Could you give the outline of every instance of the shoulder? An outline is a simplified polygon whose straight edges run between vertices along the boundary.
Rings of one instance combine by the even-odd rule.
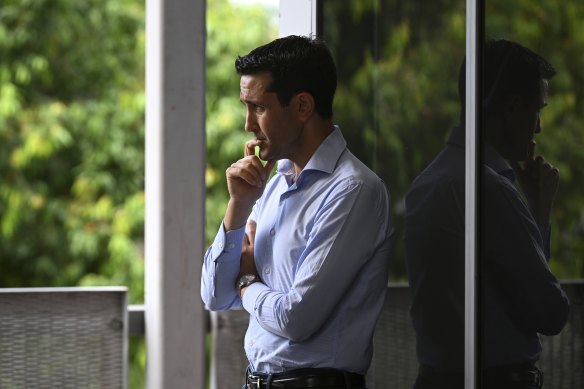
[[[518,199],[521,198],[517,189],[510,180],[500,175],[487,165],[482,165],[482,191],[486,198],[490,200],[501,198]]]
[[[385,185],[380,177],[347,149],[341,154],[341,155],[335,168],[332,174],[332,179],[342,182],[351,183],[354,185],[361,185],[376,188],[385,187]]]
[[[440,153],[413,181],[406,196],[406,202],[413,202],[417,203],[425,201],[429,201],[433,202],[437,205],[454,200],[458,202],[464,201],[465,183],[465,175],[464,154],[447,148]]]

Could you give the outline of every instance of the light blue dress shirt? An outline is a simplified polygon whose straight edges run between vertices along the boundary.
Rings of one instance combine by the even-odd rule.
[[[275,373],[303,367],[327,367],[365,374],[371,362],[373,332],[384,302],[387,280],[392,228],[389,217],[389,196],[384,182],[347,150],[340,128],[336,127],[320,146],[294,183],[288,173],[293,167],[291,160],[279,161],[277,174],[269,181],[262,196],[256,203],[250,216],[257,224],[255,244],[255,262],[262,281],[247,288],[242,302],[235,288],[239,268],[244,228],[227,232],[221,226],[214,242],[205,255],[202,275],[201,294],[206,306],[212,310],[224,310],[244,307],[250,314],[250,322],[245,338],[245,349],[252,370],[265,373]]]

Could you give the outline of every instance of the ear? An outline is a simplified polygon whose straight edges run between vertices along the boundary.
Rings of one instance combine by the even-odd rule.
[[[301,92],[296,95],[297,103],[297,107],[296,105],[298,116],[299,114],[299,119],[303,121],[307,121],[313,114],[315,109],[314,98],[310,93],[306,92]]]

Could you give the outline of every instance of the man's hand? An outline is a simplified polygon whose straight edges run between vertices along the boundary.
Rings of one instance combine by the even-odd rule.
[[[268,161],[265,166],[261,162],[254,152],[258,142],[257,140],[251,140],[246,143],[244,151],[244,157],[231,165],[226,171],[227,182],[230,198],[224,220],[224,226],[227,231],[235,229],[244,225],[250,209],[254,203],[262,194],[269,177],[269,174],[275,164],[275,161]]]
[[[247,224],[248,229],[248,233],[244,236],[243,240],[242,251],[240,261],[240,271],[238,276],[238,280],[242,276],[246,274],[254,274],[259,276],[255,264],[254,247],[256,228],[256,222],[250,219]],[[241,297],[242,297],[246,288],[242,288],[241,293]]]
[[[559,185],[559,170],[544,160],[543,156],[538,156],[534,158],[535,145],[535,141],[532,141],[527,158],[521,167],[516,161],[511,161],[511,165],[514,170],[520,185],[536,221],[541,226],[548,226],[553,202]]]

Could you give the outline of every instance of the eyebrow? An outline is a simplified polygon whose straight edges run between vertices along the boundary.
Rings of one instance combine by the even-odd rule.
[[[258,106],[264,106],[264,105],[256,101],[252,100],[242,99],[240,97],[240,102],[243,104],[247,105],[248,104]]]

